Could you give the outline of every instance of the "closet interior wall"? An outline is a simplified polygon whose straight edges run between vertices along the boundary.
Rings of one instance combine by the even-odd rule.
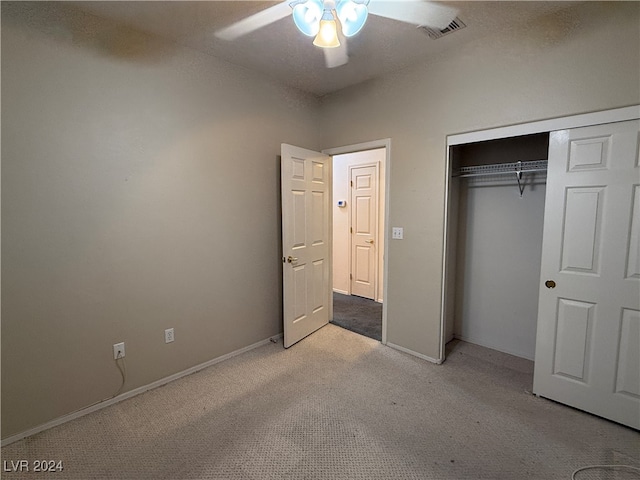
[[[541,160],[546,160],[548,155],[548,133],[479,142],[451,147],[450,158],[453,175],[450,184],[449,210],[450,214],[448,271],[456,273],[448,278],[448,287],[456,292],[448,297],[447,311],[452,313],[446,322],[446,342],[456,338],[529,359],[534,359],[544,211],[546,172],[523,174],[524,189],[521,197],[515,173],[464,178],[456,177],[456,171],[462,167],[490,165]]]

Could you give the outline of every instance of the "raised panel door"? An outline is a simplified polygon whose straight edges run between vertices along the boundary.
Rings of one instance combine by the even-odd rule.
[[[543,244],[534,376],[534,393],[636,428],[640,428],[640,284],[638,258],[638,194],[640,182],[638,163],[639,120],[552,132],[550,138]]]
[[[329,208],[330,186],[330,157],[320,153],[282,143],[281,160],[282,215],[283,252],[283,294],[284,344],[287,348],[329,322],[330,293],[329,274]]]

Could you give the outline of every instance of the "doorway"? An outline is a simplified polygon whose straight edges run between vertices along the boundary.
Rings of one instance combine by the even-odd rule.
[[[384,302],[386,287],[386,267],[388,195],[388,175],[390,147],[389,139],[322,151],[333,156],[332,182],[332,294],[333,302],[330,318],[332,323],[355,332],[386,343],[386,310]]]

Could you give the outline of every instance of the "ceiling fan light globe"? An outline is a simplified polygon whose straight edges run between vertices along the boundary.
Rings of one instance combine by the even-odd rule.
[[[313,42],[314,45],[323,48],[335,48],[341,46],[337,34],[337,26],[335,20],[321,20],[320,25],[320,30]]]
[[[357,3],[351,0],[341,0],[336,6],[336,14],[341,23],[342,28],[342,32],[347,38],[356,34],[363,28],[368,16],[368,10],[366,5],[362,3]]]
[[[306,2],[295,5],[292,13],[293,19],[296,26],[302,33],[308,36],[316,36],[320,29],[320,23],[323,13],[323,3],[319,0],[307,0]]]

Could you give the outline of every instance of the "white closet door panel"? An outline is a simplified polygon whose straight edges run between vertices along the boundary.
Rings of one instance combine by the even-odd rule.
[[[629,229],[630,231],[627,256],[627,265],[626,278],[640,280],[640,188],[636,185],[634,188],[634,200],[630,222],[631,224]]]
[[[585,382],[588,376],[589,356],[589,348],[593,327],[595,308],[594,304],[565,299],[559,299],[558,316],[554,354],[554,374]]]
[[[563,228],[562,259],[562,271],[572,271],[578,273],[585,273],[598,274],[602,212],[602,208],[604,193],[604,187],[589,188],[575,187],[566,189],[565,210],[565,216]]]
[[[635,399],[640,399],[640,310],[623,309],[621,321],[621,337],[619,353],[617,360],[617,374],[615,392],[621,394],[630,396]]]

